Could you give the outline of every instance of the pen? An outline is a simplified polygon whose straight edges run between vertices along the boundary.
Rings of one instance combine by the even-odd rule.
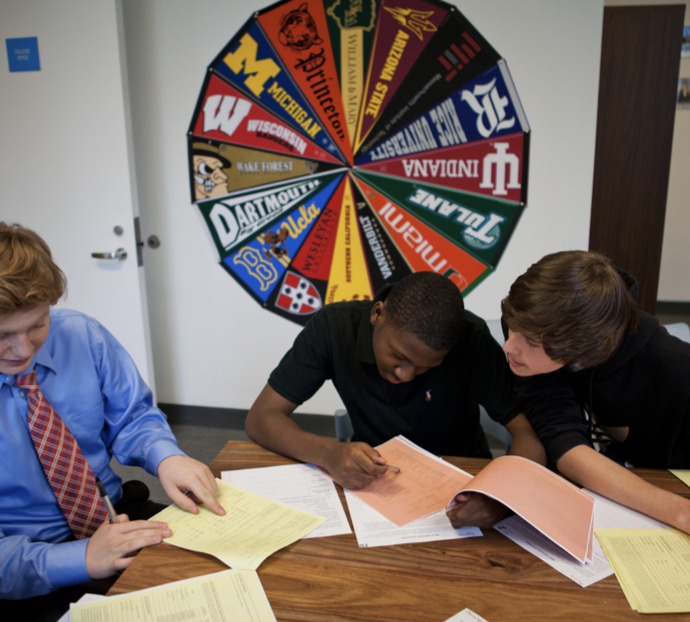
[[[107,510],[109,516],[109,520],[111,524],[115,524],[119,522],[116,512],[110,500],[106,490],[102,482],[98,476],[95,476],[95,479],[98,490],[101,497]]]

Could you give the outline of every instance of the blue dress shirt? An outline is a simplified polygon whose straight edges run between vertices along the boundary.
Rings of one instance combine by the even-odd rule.
[[[103,482],[114,504],[122,497],[122,481],[108,465],[113,454],[121,464],[141,466],[155,476],[161,460],[173,455],[182,455],[164,414],[152,405],[152,393],[140,376],[132,359],[112,335],[97,321],[76,311],[52,309],[50,313],[49,335],[26,373],[35,367],[38,384],[45,397],[74,435],[92,470]],[[24,389],[14,386],[15,376],[0,375],[0,598],[18,599],[44,594],[61,587],[90,580],[86,570],[85,555],[88,540],[61,542],[72,534],[39,461],[27,426],[27,395]]]

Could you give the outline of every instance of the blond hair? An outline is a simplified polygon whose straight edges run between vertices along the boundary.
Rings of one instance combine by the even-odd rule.
[[[0,221],[0,316],[30,309],[41,304],[54,305],[66,292],[67,284],[66,277],[60,268],[54,263],[50,249],[46,243],[37,233],[18,224],[8,224]]]

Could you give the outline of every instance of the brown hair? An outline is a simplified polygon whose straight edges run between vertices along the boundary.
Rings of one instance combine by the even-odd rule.
[[[548,255],[533,265],[513,283],[508,296],[501,303],[503,318],[510,329],[539,342],[552,360],[569,365],[576,364],[591,368],[608,360],[626,336],[636,330],[638,317],[636,304],[623,279],[609,259],[597,253],[581,251],[565,251]]]
[[[53,261],[50,249],[46,243],[37,233],[18,224],[9,225],[0,221],[0,316],[26,310],[41,304],[54,305],[66,293],[67,284],[65,275]]]

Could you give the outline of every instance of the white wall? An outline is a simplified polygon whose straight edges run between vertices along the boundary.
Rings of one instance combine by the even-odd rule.
[[[603,8],[601,0],[457,0],[456,4],[486,38],[506,59],[531,127],[529,192],[527,207],[496,272],[467,297],[467,308],[486,318],[500,318],[500,300],[505,297],[512,282],[533,263],[547,253],[568,249],[584,249],[588,248],[596,126]]]
[[[259,5],[233,0],[207,0],[192,3],[181,0],[123,0],[131,93],[135,152],[144,235],[157,234],[163,242],[159,250],[147,250],[147,278],[158,400],[180,404],[248,408],[299,331],[298,326],[263,310],[216,264],[216,256],[194,205],[190,205],[186,153],[186,133],[208,64]],[[542,255],[560,249],[587,248],[591,197],[603,0],[463,0],[455,3],[507,61],[532,128],[529,204],[497,271],[466,299],[468,308],[488,318],[499,317],[499,303],[514,279]],[[302,407],[303,412],[332,413],[340,404],[331,386]]]

